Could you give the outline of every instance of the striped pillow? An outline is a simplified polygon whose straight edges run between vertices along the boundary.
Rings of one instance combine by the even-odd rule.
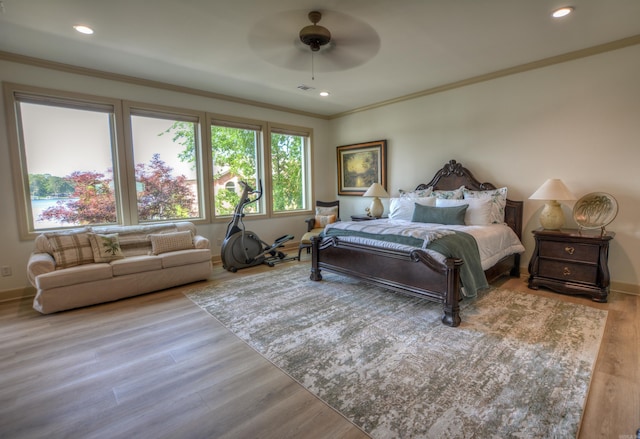
[[[47,238],[52,250],[52,254],[56,263],[56,270],[67,268],[80,265],[94,263],[93,251],[90,243],[88,229],[84,229],[80,231],[76,230],[47,233],[44,234]]]

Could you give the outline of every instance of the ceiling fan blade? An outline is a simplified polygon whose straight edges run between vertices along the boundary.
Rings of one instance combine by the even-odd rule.
[[[366,23],[350,16],[334,11],[322,11],[323,25],[329,29],[332,35],[332,41],[313,54],[315,71],[326,72],[345,70],[361,65],[371,59],[378,53],[380,46],[380,39],[375,29]],[[298,32],[306,25],[308,11],[286,11],[267,17],[257,23],[251,30],[248,37],[250,47],[262,59],[269,63],[286,69],[303,71],[311,68],[311,49],[299,40]]]

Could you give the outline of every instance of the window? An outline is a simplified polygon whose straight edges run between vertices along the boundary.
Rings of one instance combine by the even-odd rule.
[[[259,182],[263,180],[261,168],[262,146],[262,126],[258,124],[253,124],[214,118],[211,123],[211,135],[213,170],[214,212],[214,216],[227,216],[232,214],[239,200],[243,190],[242,186],[236,183],[242,180],[257,190],[259,186]],[[256,203],[250,204],[245,207],[245,214],[264,214],[264,199]]]
[[[214,215],[218,217],[231,215],[239,200],[243,188],[237,182],[244,181],[254,188],[258,188],[262,183],[263,196],[258,203],[247,205],[244,212],[250,215],[298,212],[310,209],[311,189],[310,166],[310,131],[294,127],[282,126],[269,126],[268,148],[264,148],[262,139],[264,131],[264,125],[257,122],[238,119],[223,118],[213,118],[211,122],[211,136],[214,178]],[[229,191],[229,182],[234,185],[235,191]],[[264,160],[265,154],[269,160]],[[270,171],[265,171],[266,166]]]
[[[133,108],[130,112],[133,153],[135,170],[137,215],[139,222],[182,219],[191,219],[203,217],[199,203],[200,183],[200,150],[198,118],[181,115],[167,114]]]
[[[309,172],[310,142],[309,134],[304,132],[297,132],[291,129],[275,127],[271,129],[270,154],[272,193],[272,212],[279,213],[306,210],[310,208],[310,179]]]
[[[266,122],[203,113],[195,111],[4,83],[5,96],[15,107],[7,113],[14,183],[21,238],[28,239],[45,230],[82,226],[110,224],[132,224],[184,219],[192,220],[225,219],[232,215],[243,189],[239,182],[244,181],[255,189],[262,188],[263,194],[259,202],[251,204],[244,210],[248,215],[266,217],[310,210],[311,176],[311,130],[297,127],[273,126]]]
[[[20,151],[22,175],[27,177],[29,187],[23,208],[29,230],[35,231],[60,227],[77,226],[87,224],[109,224],[118,222],[117,192],[113,174],[115,149],[114,122],[114,106],[109,104],[15,93],[16,112],[22,147]]]

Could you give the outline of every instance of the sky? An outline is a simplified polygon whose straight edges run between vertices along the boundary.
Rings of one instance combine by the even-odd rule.
[[[92,112],[34,104],[22,103],[21,109],[26,149],[27,166],[29,174],[49,174],[62,177],[79,170],[105,173],[112,165],[110,145],[109,116],[104,113]],[[135,163],[148,163],[152,155],[157,152],[161,154],[161,159],[173,167],[175,176],[182,174],[189,178],[195,178],[195,173],[191,169],[191,164],[178,162],[176,155],[182,148],[172,142],[171,135],[157,136],[173,123],[169,120],[156,119],[137,117],[141,127],[136,133],[136,144],[134,148]],[[52,151],[60,152],[54,155]]]

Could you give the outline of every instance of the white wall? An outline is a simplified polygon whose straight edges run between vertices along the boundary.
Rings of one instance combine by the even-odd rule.
[[[0,60],[0,81],[9,82],[116,98],[199,110],[312,128],[314,132],[314,163],[317,168],[324,169],[333,165],[334,157],[326,158],[326,151],[331,149],[329,142],[328,121],[284,112],[197,96],[62,72]],[[7,135],[6,116],[2,105],[0,111],[0,207],[0,266],[10,266],[14,274],[9,277],[0,277],[0,293],[7,292],[6,296],[10,297],[18,290],[30,287],[26,275],[26,264],[34,242],[19,240],[10,162],[10,156]],[[304,220],[308,215],[281,218],[277,220],[246,220],[247,228],[257,233],[263,240],[270,242],[282,235],[293,234],[297,241],[306,230]],[[207,225],[198,225],[198,232],[211,240],[214,255],[219,255],[220,247],[216,244],[224,237],[227,222]],[[317,193],[318,199],[335,199],[335,186],[320,184]],[[315,181],[325,181],[324,175],[315,173]]]
[[[479,180],[509,186],[509,198],[525,201],[523,242],[527,250],[522,263],[528,263],[533,247],[532,229],[539,227],[537,217],[544,203],[526,200],[547,178],[561,178],[578,197],[594,191],[613,193],[619,204],[619,215],[607,228],[617,233],[611,244],[609,258],[613,287],[639,292],[640,281],[640,120],[640,45],[468,86],[342,117],[331,122],[332,144],[340,145],[380,139],[388,139],[388,187],[392,196],[399,189],[410,189],[426,181],[451,158],[465,165]],[[369,201],[360,197],[341,197],[341,217],[363,212]],[[572,202],[564,203],[568,226],[575,226],[571,217]]]

